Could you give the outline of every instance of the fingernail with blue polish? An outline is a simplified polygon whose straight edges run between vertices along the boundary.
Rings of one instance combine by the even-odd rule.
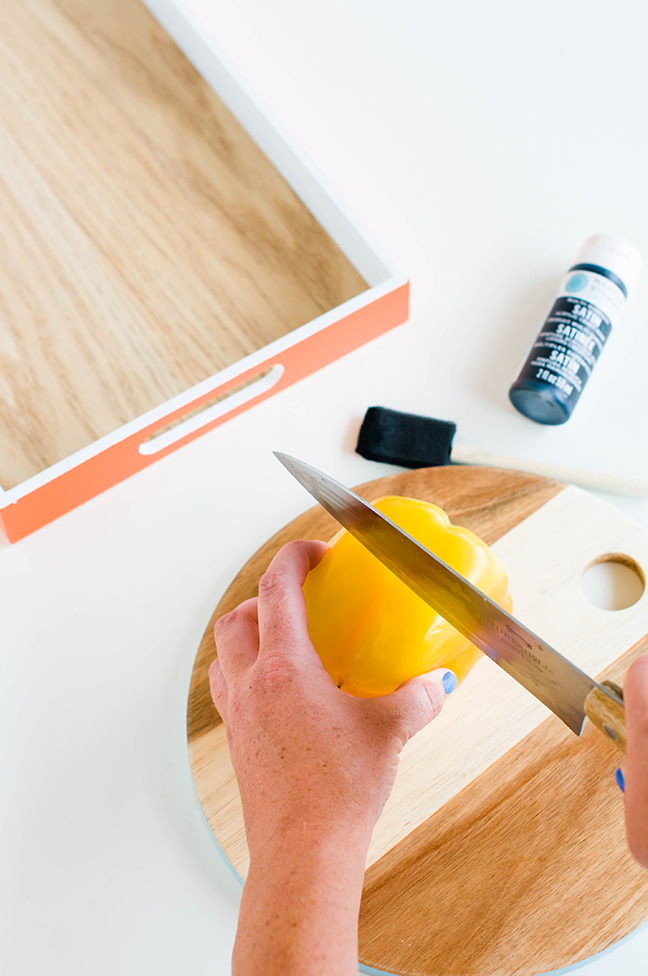
[[[615,778],[618,785],[621,791],[625,794],[625,789],[624,776],[622,770],[618,767],[615,772]]]
[[[449,695],[456,689],[458,682],[457,678],[453,671],[449,670],[444,673],[442,680],[444,688],[446,695]]]

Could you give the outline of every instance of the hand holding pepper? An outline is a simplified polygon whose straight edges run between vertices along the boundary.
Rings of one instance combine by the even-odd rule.
[[[244,890],[233,962],[234,976],[258,974],[289,976],[357,974],[357,921],[367,849],[373,827],[391,790],[403,744],[440,712],[446,694],[457,684],[453,672],[441,669],[406,682],[393,693],[380,698],[358,699],[338,689],[325,670],[309,638],[302,585],[309,570],[317,564],[326,550],[324,542],[291,542],[276,555],[259,585],[259,595],[218,620],[214,629],[219,658],[210,667],[211,694],[225,724],[242,801],[251,867]]]

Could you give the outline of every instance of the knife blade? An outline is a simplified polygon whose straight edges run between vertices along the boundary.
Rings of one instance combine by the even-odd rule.
[[[620,744],[619,710],[623,705],[620,689],[607,687],[585,673],[479,590],[472,584],[362,498],[323,472],[289,455],[273,452],[279,461],[330,514],[384,565],[458,631],[552,711],[577,735],[581,734],[586,714],[622,749],[625,744],[625,734]],[[605,716],[598,722],[584,704],[589,697],[590,702],[596,699],[599,711],[611,710],[613,717]]]

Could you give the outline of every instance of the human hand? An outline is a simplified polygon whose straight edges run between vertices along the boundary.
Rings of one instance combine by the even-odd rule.
[[[624,698],[626,709],[627,743],[627,759],[623,769],[623,779],[625,790],[625,807],[626,829],[629,848],[636,861],[648,868],[648,653],[635,660],[630,668],[624,684]]]
[[[324,668],[310,640],[302,583],[327,549],[325,543],[300,541],[283,546],[259,582],[259,595],[218,620],[214,630],[219,658],[210,665],[210,684],[214,701],[224,721],[241,797],[251,864],[243,893],[232,966],[234,976],[328,976],[332,972],[345,976],[357,973],[357,923],[366,856],[371,831],[392,788],[400,752],[405,742],[438,713],[445,697],[443,677],[457,683],[453,673],[442,670],[411,680],[384,698],[358,699],[338,689]]]
[[[301,587],[308,571],[318,563],[326,549],[325,543],[301,541],[284,545],[259,582],[259,595],[217,620],[214,631],[219,658],[210,665],[210,682],[213,699],[224,721],[242,801],[248,845],[253,860],[258,849],[267,845],[272,836],[285,831],[317,832],[335,826],[369,836],[392,787],[403,744],[440,712],[445,696],[443,677],[449,692],[457,682],[452,672],[442,669],[408,681],[390,695],[369,699],[356,698],[338,689],[325,670],[309,638],[305,605]]]

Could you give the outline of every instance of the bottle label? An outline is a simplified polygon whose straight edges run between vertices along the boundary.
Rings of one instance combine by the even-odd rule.
[[[523,372],[526,377],[547,383],[562,391],[565,396],[577,399],[588,380],[625,300],[623,293],[614,282],[595,273],[579,270],[568,274],[527,360]]]

